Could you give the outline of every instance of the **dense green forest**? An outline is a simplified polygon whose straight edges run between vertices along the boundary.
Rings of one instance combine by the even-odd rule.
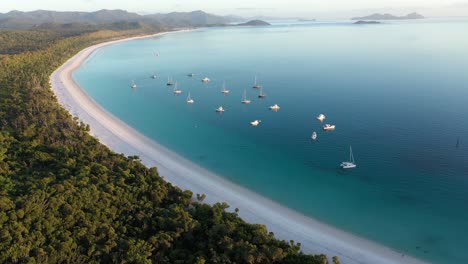
[[[188,191],[184,191],[164,181],[155,168],[147,168],[135,157],[126,157],[111,151],[88,134],[89,127],[75,119],[58,104],[50,88],[49,77],[55,69],[80,50],[92,44],[116,38],[149,33],[151,28],[140,28],[133,30],[83,32],[71,37],[55,32],[30,31],[0,32],[0,45],[3,56],[0,61],[0,263],[89,263],[106,262],[129,263],[329,263],[324,255],[307,255],[300,252],[300,244],[278,240],[262,225],[247,224],[236,213],[226,212],[227,204],[208,205]]]

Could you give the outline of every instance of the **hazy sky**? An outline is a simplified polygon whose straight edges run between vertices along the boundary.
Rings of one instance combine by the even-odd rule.
[[[68,11],[94,11],[100,9],[122,9],[134,12],[143,13],[202,10],[219,14],[234,14],[246,16],[254,15],[291,16],[299,16],[309,18],[315,17],[324,18],[345,18],[355,15],[363,15],[373,12],[391,12],[397,15],[401,15],[410,12],[416,11],[428,16],[468,16],[468,0],[135,0],[131,1],[127,0],[0,0],[0,12],[7,12],[13,10],[29,11],[38,9]]]

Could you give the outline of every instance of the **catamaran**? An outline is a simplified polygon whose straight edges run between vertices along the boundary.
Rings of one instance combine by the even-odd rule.
[[[182,94],[182,90],[179,89],[176,81],[174,89],[174,94],[178,95]]]
[[[249,99],[247,99],[246,92],[246,88],[244,91],[243,97],[241,102],[244,104],[250,104],[251,102],[251,100]]]
[[[215,110],[215,111],[219,113],[221,113],[225,112],[225,109],[221,106],[219,107]]]
[[[187,100],[187,104],[193,104],[194,102],[195,101],[191,98],[190,91],[188,94]]]
[[[230,91],[225,88],[225,82],[223,82],[223,84],[221,92],[226,95],[226,93],[227,95]]]
[[[274,105],[269,107],[270,110],[276,111],[280,110],[280,106],[278,104],[274,104]]]
[[[175,84],[174,83],[171,77],[168,77],[167,86],[171,86]]]
[[[257,88],[258,89],[262,87],[258,82],[257,80],[257,76],[255,76],[255,78],[253,88]]]
[[[258,98],[265,98],[266,96],[267,95],[263,93],[263,89],[260,85],[260,92],[258,96]]]
[[[351,169],[356,168],[357,165],[355,163],[352,150],[352,149],[350,145],[350,154],[349,161],[345,161],[340,164],[340,167],[344,169]]]
[[[261,120],[257,120],[250,122],[251,126],[258,126],[261,122]]]

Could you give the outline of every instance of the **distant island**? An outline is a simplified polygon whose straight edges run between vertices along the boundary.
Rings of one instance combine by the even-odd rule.
[[[359,21],[352,23],[355,24],[381,24],[381,22],[377,21],[369,21],[359,20]]]
[[[241,23],[236,25],[237,26],[270,26],[271,24],[262,20],[252,20],[250,21],[249,21],[245,23]]]
[[[395,16],[391,14],[385,13],[387,14],[382,14],[376,13],[368,16],[360,17],[355,17],[351,19],[354,20],[363,20],[361,21],[370,20],[400,20],[419,19],[424,19],[425,17],[419,14],[414,12],[415,13],[411,13],[405,16]]]
[[[316,22],[316,19],[306,19],[300,18],[299,17],[298,22]]]

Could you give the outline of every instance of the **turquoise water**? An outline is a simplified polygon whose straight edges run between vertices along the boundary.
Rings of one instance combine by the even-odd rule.
[[[347,23],[279,24],[270,27],[212,28],[117,44],[99,50],[73,75],[82,87],[102,106],[141,132],[183,156],[235,182],[291,208],[342,229],[412,255],[437,263],[468,263],[468,52],[468,20],[430,20],[358,26]],[[359,168],[344,172],[337,167],[346,158],[351,144]],[[324,133],[315,117],[323,112],[329,122],[337,125],[336,131]],[[177,80],[184,94],[176,97],[166,85],[167,75]],[[268,96],[264,101],[257,98],[258,90],[251,88],[256,74]],[[240,101],[245,88],[252,105],[242,105]],[[226,97],[220,91],[223,80],[231,91]],[[196,103],[188,106],[185,100],[189,90]],[[277,103],[282,107],[279,112],[268,111],[268,106]],[[248,123],[256,119],[263,120],[259,127],[251,127]],[[223,115],[213,112],[221,104],[227,109]],[[312,142],[309,135],[317,130],[319,141]],[[207,75],[212,83],[202,84],[200,79]],[[139,85],[135,91],[130,88],[132,79]],[[198,74],[194,79],[186,76],[191,72]],[[149,78],[154,72],[159,76],[156,80]]]

